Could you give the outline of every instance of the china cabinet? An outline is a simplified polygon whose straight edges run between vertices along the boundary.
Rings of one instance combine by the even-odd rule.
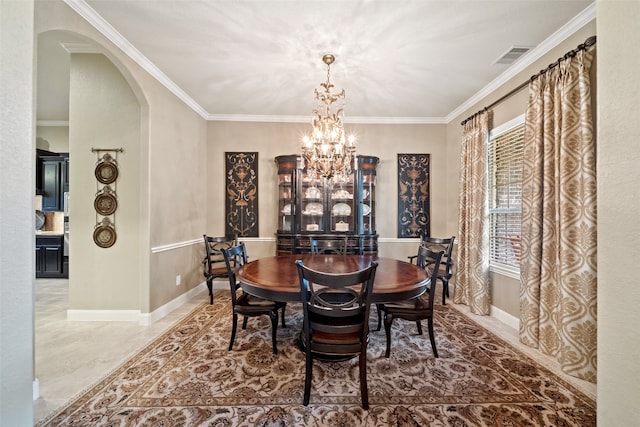
[[[281,254],[310,252],[310,239],[326,239],[347,238],[347,253],[354,254],[377,253],[377,236],[375,222],[375,201],[376,169],[379,159],[372,156],[356,156],[352,174],[343,179],[329,178],[313,178],[307,175],[302,157],[297,155],[276,156],[275,160],[278,170],[278,208],[277,253]]]

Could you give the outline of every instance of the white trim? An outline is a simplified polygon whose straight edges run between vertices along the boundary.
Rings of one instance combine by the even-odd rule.
[[[492,305],[490,308],[490,316],[515,329],[516,331],[519,330],[519,319],[516,317]]]
[[[138,323],[143,326],[148,326],[161,319],[190,300],[203,291],[203,287],[206,291],[206,282],[202,282],[202,283],[177,297],[150,313],[140,313],[139,316]]]
[[[158,253],[172,250],[193,245],[202,243],[204,239],[200,238],[198,239],[194,239],[187,241],[180,242],[163,245],[151,248],[151,253]]]
[[[504,123],[503,124],[492,129],[489,134],[489,140],[509,131],[512,129],[525,123],[525,114],[522,114]]]
[[[489,269],[491,272],[505,276],[520,281],[521,279],[520,275],[520,271],[518,268],[503,264],[493,263],[495,264],[490,264]]]
[[[252,122],[265,122],[288,123],[309,123],[309,116],[273,115],[251,115],[229,114],[211,114],[207,116],[207,121]],[[441,117],[376,117],[354,116],[346,116],[344,122],[347,124],[447,124],[446,118]]]
[[[75,43],[61,42],[60,44],[63,49],[69,53],[86,53],[91,54],[102,53],[98,48],[93,45],[86,43]]]
[[[418,243],[420,242],[420,238],[405,238],[379,237],[378,240],[379,243],[409,243],[413,244]]]
[[[203,282],[150,313],[142,313],[138,310],[67,310],[67,320],[72,321],[123,321],[136,322],[140,325],[144,326],[148,326],[161,319],[174,310],[178,308],[202,292],[207,290],[206,282]],[[228,282],[220,281],[218,285],[215,280],[213,283],[213,289],[224,289],[228,287]]]
[[[499,76],[454,110],[445,117],[445,122],[449,123],[470,108],[492,94],[498,89],[547,53],[587,24],[596,18],[596,1],[589,5],[589,6],[533,49],[522,57]]]
[[[276,237],[238,237],[238,241],[241,242],[274,242],[276,241]]]
[[[153,247],[151,249],[151,253],[158,253],[172,250],[194,245],[200,244],[203,242],[203,238],[198,238],[187,241],[179,242]],[[239,241],[250,242],[275,242],[277,238],[273,237],[238,237]]]
[[[56,121],[48,120],[50,121],[44,120],[40,120],[36,121],[36,126],[40,126],[59,127],[68,127],[69,125],[69,121]]]
[[[39,381],[37,378],[33,380],[32,385],[33,395],[33,399],[34,401],[38,399],[40,397],[39,390]]]
[[[69,309],[67,312],[67,321],[129,321],[134,322],[139,320],[140,314],[140,310],[75,310]]]

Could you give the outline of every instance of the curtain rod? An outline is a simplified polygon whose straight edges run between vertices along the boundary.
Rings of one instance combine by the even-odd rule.
[[[530,79],[524,82],[509,92],[490,104],[461,122],[461,126],[467,122],[483,112],[484,112],[512,96],[527,86],[533,81],[548,71],[559,65],[563,61],[576,55],[580,51],[588,48],[596,43],[596,36],[592,36],[587,38],[584,43],[578,45],[576,49],[571,50],[561,57],[555,62],[551,63],[547,68],[530,77]]]

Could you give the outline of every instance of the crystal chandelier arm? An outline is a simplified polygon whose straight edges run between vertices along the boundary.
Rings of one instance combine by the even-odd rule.
[[[351,173],[351,164],[355,155],[355,140],[349,136],[348,143],[344,136],[343,119],[344,113],[343,106],[335,104],[340,101],[344,102],[345,96],[344,88],[338,93],[332,94],[331,90],[334,86],[330,81],[330,66],[336,58],[330,54],[325,54],[322,59],[327,66],[327,81],[319,84],[324,90],[315,89],[314,92],[318,107],[312,111],[312,132],[310,137],[304,136],[302,150],[306,165],[307,173],[313,177],[317,175],[329,178],[334,176],[345,177]]]

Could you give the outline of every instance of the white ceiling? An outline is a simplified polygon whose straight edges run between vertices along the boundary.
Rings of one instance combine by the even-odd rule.
[[[162,0],[64,0],[206,119],[307,121],[315,104],[312,91],[326,79],[326,68],[321,59],[323,53],[333,53],[337,58],[331,69],[331,82],[346,91],[346,122],[446,122],[496,82],[505,79],[550,49],[595,16],[594,0],[450,0],[446,1],[340,0]],[[49,32],[38,37],[38,79],[37,118],[41,121],[68,121],[69,54],[60,43],[77,47],[88,41],[60,32]],[[514,46],[536,47],[513,65],[495,64],[496,60]]]

